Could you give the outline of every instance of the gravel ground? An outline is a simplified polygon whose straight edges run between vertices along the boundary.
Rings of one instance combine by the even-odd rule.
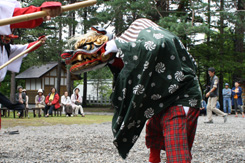
[[[118,162],[129,163],[147,163],[149,152],[144,144],[145,129],[142,133],[136,144],[131,150],[130,154],[126,160],[121,159],[112,143],[111,123],[102,123],[104,124],[80,125],[61,125],[37,127],[20,127],[8,128],[9,131],[17,130],[21,131],[19,135],[8,135],[2,134],[0,137],[0,162],[26,163],[41,162],[57,162],[61,163],[65,162],[78,163],[95,163],[99,162],[108,163],[114,163]],[[216,163],[220,162],[239,163],[245,162],[245,118],[230,116],[229,115],[227,123],[223,124],[223,118],[214,116],[214,124],[206,124],[202,123],[207,119],[205,117],[201,116],[198,123],[197,132],[193,148],[192,150],[194,163]],[[162,151],[162,162],[165,162],[165,155]],[[6,131],[5,129],[0,132]]]

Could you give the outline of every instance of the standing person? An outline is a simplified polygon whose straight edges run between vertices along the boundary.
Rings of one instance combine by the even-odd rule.
[[[66,116],[68,117],[69,116],[73,116],[72,113],[71,99],[70,98],[68,95],[68,93],[69,92],[65,91],[63,96],[61,98],[61,104],[63,105],[65,112]]]
[[[80,89],[78,88],[76,88],[75,91],[74,95],[73,93],[71,97],[72,105],[74,112],[74,116],[77,116],[78,114],[79,109],[81,113],[82,118],[83,117],[85,117],[85,116],[82,105],[82,98],[83,97],[79,96]]]
[[[23,90],[22,86],[18,86],[17,89],[17,94],[16,92],[15,98],[16,102],[18,102],[22,104],[22,106],[23,104],[25,109],[26,99],[26,95],[23,91]],[[18,117],[20,117],[18,118],[23,117],[23,110],[19,110],[18,113]]]
[[[216,113],[218,115],[222,116],[224,119],[224,124],[227,120],[227,114],[223,112],[216,108],[216,106],[219,94],[218,95],[219,85],[219,80],[217,76],[215,74],[215,69],[212,67],[211,66],[208,70],[208,73],[210,77],[210,83],[211,81],[210,90],[206,95],[207,99],[208,97],[207,110],[207,115],[208,121],[203,123],[213,123],[212,114],[212,112]]]
[[[243,118],[244,116],[244,115],[242,107],[243,103],[242,102],[242,95],[241,97],[242,93],[242,89],[243,88],[239,87],[239,83],[237,82],[235,82],[234,87],[232,89],[232,106],[233,104],[235,111],[235,115],[236,113],[235,117],[238,117],[237,109],[239,108],[242,115]]]
[[[45,100],[46,105],[45,108],[45,117],[49,117],[49,115],[52,115],[53,110],[56,109],[60,108],[59,100],[59,96],[57,92],[56,94],[56,90],[53,86],[51,89],[51,91],[47,96]],[[49,113],[47,113],[48,111],[49,109]]]
[[[41,89],[39,89],[37,93],[39,94],[37,96],[36,94],[35,101],[35,108],[39,108],[38,115],[40,118],[41,116],[41,110],[45,108],[45,96],[43,94],[43,90]],[[34,114],[34,117],[36,117],[36,114]]]
[[[229,89],[229,84],[227,83],[225,83],[225,89],[224,87],[222,91],[223,99],[223,108],[224,112],[229,114],[230,116],[231,112],[231,92],[232,94],[230,87]],[[227,110],[227,106],[228,108],[228,113]]]
[[[25,108],[25,112],[28,113],[29,105],[29,96],[27,94],[26,89],[22,89],[24,90],[21,92],[25,93],[26,97]],[[29,119],[29,114],[28,117]]]

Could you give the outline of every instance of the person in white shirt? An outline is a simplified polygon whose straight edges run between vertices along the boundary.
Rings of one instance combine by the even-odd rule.
[[[72,109],[70,96],[69,98],[68,93],[69,92],[65,91],[63,96],[61,98],[61,102],[65,111],[67,118],[69,116],[73,116],[72,113]]]
[[[80,89],[78,88],[76,88],[75,91],[74,95],[73,93],[71,97],[72,105],[73,109],[75,113],[74,115],[77,116],[78,114],[79,109],[81,113],[82,118],[83,117],[85,117],[85,116],[82,105],[82,98],[83,97],[79,96]]]

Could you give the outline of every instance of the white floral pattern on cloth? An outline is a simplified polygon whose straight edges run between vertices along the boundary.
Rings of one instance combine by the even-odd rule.
[[[126,43],[126,41],[120,38],[116,39],[121,43]]]
[[[131,45],[133,48],[136,47],[136,43],[133,42]]]
[[[152,51],[156,48],[156,44],[152,41],[148,41],[144,43],[146,44],[144,46],[146,50]]]
[[[163,103],[160,103],[159,106],[160,107],[162,108],[164,105]]]
[[[151,83],[151,87],[154,87],[156,84],[155,83]]]
[[[190,96],[187,94],[185,94],[184,97],[187,98]]]
[[[135,126],[136,122],[134,120],[131,124],[130,122],[128,126],[127,125],[128,129],[129,129]]]
[[[119,96],[118,99],[120,101],[124,100],[123,99],[123,98]]]
[[[115,55],[119,58],[123,58],[122,59],[124,58],[124,54],[121,49],[122,48],[119,48],[117,54]]]
[[[186,57],[184,55],[182,58],[182,61],[186,61]]]
[[[175,74],[175,79],[179,82],[183,81],[185,77],[182,71],[177,71]]]
[[[141,74],[138,74],[137,77],[139,79],[141,79]]]
[[[124,122],[123,122],[120,128],[120,130],[123,130],[125,126]]]
[[[152,35],[154,36],[153,37],[157,39],[160,39],[164,38],[164,35],[160,33],[156,33]]]
[[[120,115],[117,119],[116,123],[119,125],[123,120],[123,117],[121,116]]]
[[[128,84],[131,85],[132,84],[132,80],[128,80]]]
[[[169,93],[173,94],[178,88],[178,85],[174,84],[172,85],[170,85],[169,89],[168,87]]]
[[[190,98],[189,103],[191,107],[195,107],[197,104],[197,100],[195,99],[191,99]]]
[[[170,57],[171,60],[174,60],[175,58],[174,54],[173,56],[172,54]]]
[[[157,63],[157,65],[155,67],[156,72],[160,73],[164,73],[164,72],[166,69],[165,64],[161,62]]]
[[[172,78],[172,76],[171,75],[167,75],[167,77],[170,81]]]
[[[182,49],[185,49],[185,47],[181,41],[181,40],[178,39],[179,42]]]
[[[144,113],[144,115],[147,119],[151,118],[154,114],[154,110],[152,108],[148,108]]]
[[[144,64],[143,72],[144,71],[147,69],[148,69],[149,65],[149,62],[147,60]]]
[[[117,147],[118,147],[118,143],[115,141],[113,141],[113,144]]]
[[[150,78],[152,76],[152,72],[150,72],[149,75]]]
[[[161,97],[161,95],[157,94],[153,94],[151,97],[152,100],[159,100]]]
[[[134,55],[133,58],[133,60],[136,60],[134,61],[138,60],[138,56]]]
[[[143,85],[139,84],[137,85],[133,88],[133,92],[135,95],[139,95],[144,93],[145,89]]]
[[[161,44],[162,48],[165,48],[165,43],[164,42]]]
[[[136,108],[136,102],[132,101],[133,108]]]
[[[126,88],[124,88],[123,90],[122,88],[123,95],[123,99],[125,99],[126,93]]]
[[[127,138],[123,138],[122,140],[123,142],[127,142]]]
[[[138,135],[134,135],[132,139],[132,143],[134,144],[137,140],[138,139]]]
[[[151,26],[151,28],[157,31],[158,30],[160,30],[159,27],[153,26]]]

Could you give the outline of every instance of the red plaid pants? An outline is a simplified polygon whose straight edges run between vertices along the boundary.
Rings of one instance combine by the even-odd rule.
[[[197,123],[198,118],[200,110],[196,108],[190,108],[186,117],[185,112],[182,106],[174,106],[169,108],[165,111],[163,111],[149,119],[146,125],[146,144],[147,148],[152,148],[161,150],[161,149],[166,151],[167,163],[190,163],[192,158],[191,154],[191,150],[195,135]]]

